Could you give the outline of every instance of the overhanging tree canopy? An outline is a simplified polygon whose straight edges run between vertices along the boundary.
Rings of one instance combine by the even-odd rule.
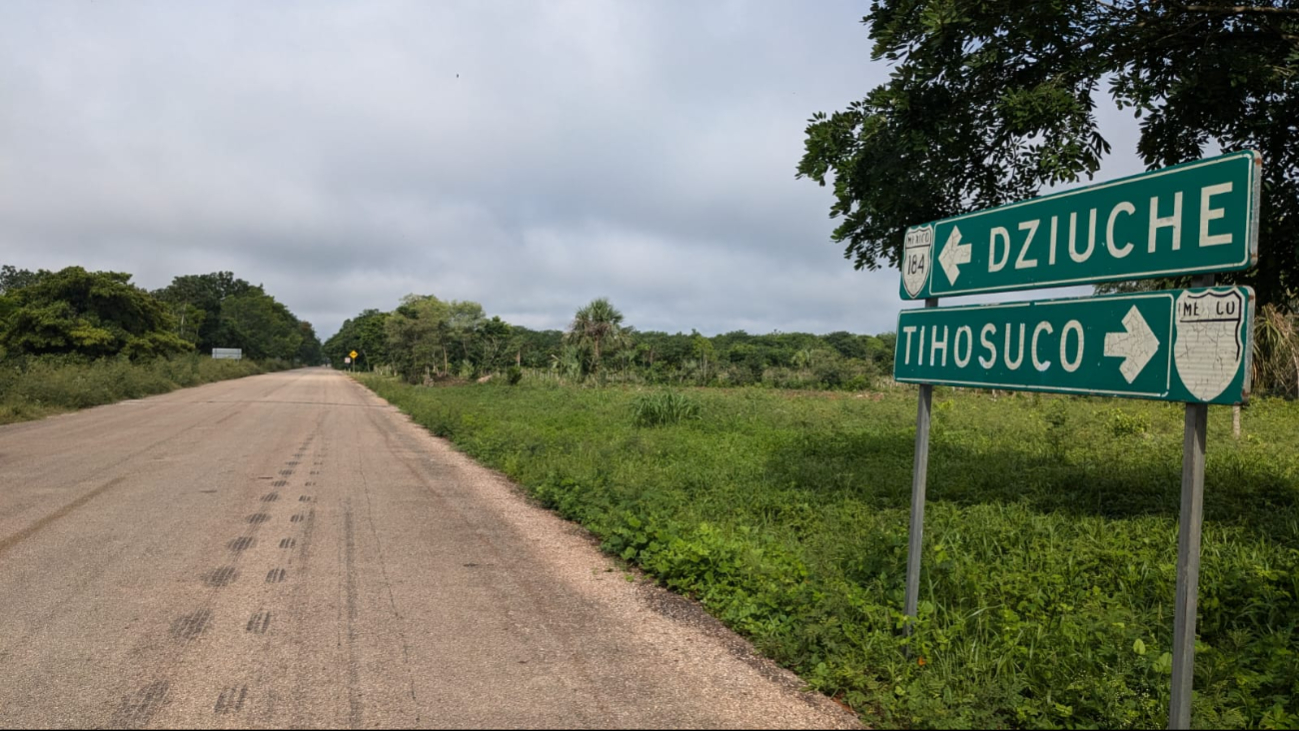
[[[890,80],[841,112],[815,114],[809,122],[798,176],[833,185],[836,200],[830,215],[841,220],[833,234],[858,269],[897,265],[906,226],[1033,196],[1044,187],[1093,176],[1111,145],[1100,133],[1094,111],[1096,95],[1105,90],[1121,108],[1131,108],[1143,120],[1136,152],[1150,169],[1195,159],[1218,150],[1257,149],[1265,155],[1259,267],[1223,279],[1254,286],[1261,302],[1291,303],[1299,292],[1299,1],[1268,3],[1064,0],[1028,4],[1014,0],[876,0],[864,21],[870,28],[874,58],[895,62]]]

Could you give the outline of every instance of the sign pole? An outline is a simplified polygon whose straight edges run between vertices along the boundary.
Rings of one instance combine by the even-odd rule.
[[[1207,415],[1207,404],[1187,404],[1186,409],[1177,573],[1173,650],[1173,665],[1169,729],[1190,729],[1200,554],[1200,541],[1202,524]]]
[[[1257,264],[1263,158],[1256,150],[1242,151],[908,227],[901,246],[900,298],[925,301],[925,309],[904,309],[899,315],[893,379],[920,385],[905,592],[906,636],[912,635],[918,610],[933,385],[1117,396],[1185,403],[1185,420],[1169,716],[1169,729],[1190,729],[1191,717],[1209,403],[1237,405],[1248,399],[1255,292],[1248,286],[1214,287],[1216,272],[1245,271]],[[938,298],[1059,286],[1180,277],[1196,276],[1192,288],[1087,297],[937,308]]]
[[[1204,403],[1187,403],[1185,413],[1184,448],[1180,513],[1173,644],[1173,664],[1169,721],[1169,729],[1190,729],[1199,578],[1201,532],[1202,528],[1208,405]],[[1213,274],[1197,278],[1197,286],[1213,286]]]
[[[933,385],[921,383],[919,390],[909,537],[905,607],[905,615],[913,618],[917,617],[921,558],[923,538],[923,523],[926,495],[928,458]],[[938,307],[938,298],[930,298],[925,301],[926,309]],[[905,629],[907,636],[912,632],[913,624],[909,622]]]

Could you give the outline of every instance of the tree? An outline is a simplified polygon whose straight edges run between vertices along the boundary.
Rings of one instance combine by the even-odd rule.
[[[355,363],[357,367],[369,370],[389,364],[387,337],[385,323],[389,315],[376,309],[366,309],[353,318],[345,321],[338,332],[327,340],[322,347],[325,355],[331,363],[341,366],[354,349],[358,354]]]
[[[255,359],[274,358],[292,361],[297,356],[303,340],[303,334],[298,321],[287,308],[257,286],[243,293],[226,298],[221,302],[219,336],[227,345],[222,347],[234,347],[242,349],[245,357]]]
[[[260,289],[226,271],[205,274],[176,276],[167,287],[155,291],[154,296],[165,303],[177,321],[178,333],[182,338],[192,340],[200,352],[209,352],[216,347],[241,347],[231,338],[238,337],[228,330],[223,330],[222,307],[227,298],[245,295]]]
[[[417,295],[411,294],[402,298],[401,304],[385,320],[386,345],[391,363],[402,377],[409,382],[418,382],[423,375],[430,372],[445,374],[450,371],[447,350],[450,333],[449,323],[450,311],[448,304],[431,295]]]
[[[551,354],[560,352],[563,348],[564,332],[556,330],[535,331],[521,326],[513,326],[510,347],[514,351],[517,364],[524,367],[535,368],[549,367]]]
[[[1299,8],[1293,3],[1158,0],[1154,2],[1075,0],[1031,4],[1008,0],[875,0],[868,17],[874,57],[895,63],[889,81],[832,116],[817,112],[809,121],[798,175],[835,188],[831,216],[842,220],[832,234],[858,269],[898,264],[906,226],[1033,196],[1047,186],[1093,177],[1111,146],[1099,132],[1093,108],[1103,83],[1118,106],[1133,109],[1142,120],[1137,152],[1150,169],[1200,158],[1209,151],[1255,148],[1265,155],[1258,268],[1223,276],[1226,281],[1254,285],[1261,304],[1291,302],[1299,285],[1299,145],[1295,144],[1294,120],[1299,118]]]
[[[478,338],[480,331],[486,320],[485,314],[481,304],[469,301],[452,301],[447,303],[448,310],[446,326],[448,338],[458,346],[460,363],[472,362],[476,360],[471,352],[474,342]]]
[[[566,339],[579,345],[588,345],[593,349],[592,372],[598,373],[603,350],[621,343],[626,333],[621,324],[624,317],[607,299],[602,297],[594,300],[577,311],[567,332]]]
[[[175,335],[173,322],[163,306],[145,290],[130,284],[131,274],[116,272],[90,272],[80,267],[68,267],[15,290],[7,297],[10,307],[0,332],[0,345],[10,354],[41,355],[73,355],[95,358],[123,355],[132,359],[171,355],[191,350],[192,346]]]
[[[708,370],[710,361],[715,361],[715,350],[712,341],[696,331],[692,329],[691,340],[691,345],[692,355],[701,363],[702,375],[702,381],[706,384],[708,380]]]
[[[208,320],[207,313],[203,310],[187,302],[162,302],[175,324],[175,332],[178,337],[194,345],[198,344],[203,325]]]
[[[40,269],[34,272],[26,269],[19,269],[11,265],[2,265],[0,269],[0,296],[6,295],[24,287],[37,283],[52,274],[49,270]]]
[[[321,364],[324,359],[322,345],[311,323],[306,321],[298,321],[299,331],[301,339],[297,354],[295,356],[296,361],[303,364],[313,366]]]
[[[494,316],[490,319],[483,321],[478,330],[478,336],[477,361],[483,371],[497,371],[501,366],[505,350],[511,342],[513,334],[511,326],[503,321],[499,316]]]

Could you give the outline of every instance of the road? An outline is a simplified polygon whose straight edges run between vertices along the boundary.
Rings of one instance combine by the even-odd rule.
[[[508,481],[470,461],[343,374],[322,369],[305,369],[220,383],[0,428],[0,727],[601,727],[852,727],[856,721],[828,699],[801,691],[797,678],[752,655],[752,649],[689,602],[621,572],[580,529],[527,502]]]

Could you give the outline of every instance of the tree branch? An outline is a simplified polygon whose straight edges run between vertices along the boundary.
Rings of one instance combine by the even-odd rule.
[[[1208,13],[1220,15],[1249,15],[1290,16],[1299,17],[1299,9],[1269,6],[1241,6],[1189,5],[1172,0],[1166,4],[1173,5],[1186,12]]]

